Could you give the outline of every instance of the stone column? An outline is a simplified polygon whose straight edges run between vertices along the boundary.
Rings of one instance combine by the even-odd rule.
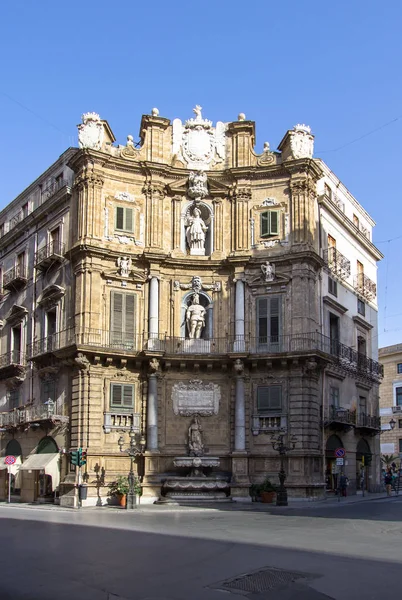
[[[243,374],[244,367],[243,363],[238,358],[235,363],[236,377],[236,385],[235,408],[235,437],[234,452],[244,452],[246,448],[245,421],[245,404],[244,381],[244,372]]]
[[[245,291],[244,282],[238,278],[236,281],[235,306],[235,338],[234,351],[244,351],[244,344],[245,342],[244,338],[245,328]]]
[[[155,358],[150,361],[150,367],[151,371],[148,377],[148,388],[147,411],[147,451],[152,452],[158,451],[158,404],[157,381],[157,371],[159,368],[159,362]]]
[[[149,339],[158,339],[159,331],[159,282],[157,276],[152,276],[150,280],[149,295]]]

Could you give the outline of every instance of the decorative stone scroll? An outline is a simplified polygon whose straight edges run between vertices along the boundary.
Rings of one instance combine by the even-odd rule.
[[[181,382],[173,386],[172,395],[173,410],[175,415],[186,416],[191,416],[195,415],[204,416],[210,416],[218,414],[219,410],[219,404],[221,396],[220,388],[217,384],[211,383],[204,383],[200,380],[191,380],[187,382]]]

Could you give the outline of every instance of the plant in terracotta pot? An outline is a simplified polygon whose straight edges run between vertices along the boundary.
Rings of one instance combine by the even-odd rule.
[[[119,476],[116,481],[111,482],[108,487],[109,487],[108,496],[111,497],[115,497],[121,506],[125,508],[126,502],[126,498],[129,488],[128,478],[124,476]]]
[[[261,501],[264,503],[272,503],[275,497],[276,493],[276,488],[271,482],[268,478],[261,484],[260,489],[260,493]]]

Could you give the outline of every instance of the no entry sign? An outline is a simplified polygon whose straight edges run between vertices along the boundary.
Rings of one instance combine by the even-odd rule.
[[[11,455],[9,455],[5,457],[4,461],[6,465],[13,465],[16,461],[16,457]]]
[[[344,458],[346,454],[346,452],[344,448],[340,447],[335,450],[335,456],[338,458]]]

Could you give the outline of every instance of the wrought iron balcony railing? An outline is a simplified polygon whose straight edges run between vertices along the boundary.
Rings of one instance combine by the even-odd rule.
[[[63,423],[66,423],[70,420],[68,416],[58,414],[58,412],[55,408],[54,404],[50,403],[49,404],[35,405],[23,407],[0,413],[0,427],[11,428],[15,428],[19,426],[28,424],[33,422],[48,421]]]
[[[26,284],[27,280],[27,270],[25,266],[20,265],[16,265],[4,273],[3,280],[3,289],[9,289],[15,286]]]
[[[356,412],[349,409],[345,409],[341,407],[337,407],[332,405],[329,408],[328,417],[324,419],[328,425],[335,424],[339,424],[349,426],[354,426],[356,423]]]
[[[14,350],[6,353],[0,356],[0,369],[11,366],[15,366],[26,367],[26,357],[25,353],[19,350]]]
[[[360,273],[355,276],[354,283],[354,287],[357,292],[362,296],[368,300],[373,300],[376,296],[376,284],[371,280],[363,273]]]
[[[376,416],[364,414],[359,414],[357,418],[357,422],[356,424],[358,428],[364,429],[381,430],[381,418]]]
[[[351,268],[351,264],[349,260],[343,255],[334,247],[332,247],[323,251],[323,257],[329,270],[341,279],[343,280],[348,278],[350,276]]]
[[[42,192],[42,201],[46,201],[48,199],[61,189],[69,186],[69,182],[67,180],[63,179],[59,179],[52,181]]]
[[[61,242],[51,242],[45,246],[46,247],[41,248],[36,252],[35,257],[35,263],[37,267],[44,266],[53,261],[62,260],[65,250],[65,244]]]
[[[212,355],[229,355],[244,354],[263,357],[287,354],[312,353],[318,352],[324,354],[328,360],[360,375],[378,378],[383,377],[383,366],[375,361],[336,340],[316,332],[280,336],[260,337],[239,336],[222,338],[200,339],[190,339],[182,337],[158,336],[150,334],[135,334],[88,328],[78,329],[70,328],[33,342],[28,348],[28,357],[33,358],[48,353],[52,353],[68,346],[74,346],[81,350],[96,351],[104,350],[109,353],[136,355],[142,353],[156,352],[168,356],[204,355],[206,357]]]

